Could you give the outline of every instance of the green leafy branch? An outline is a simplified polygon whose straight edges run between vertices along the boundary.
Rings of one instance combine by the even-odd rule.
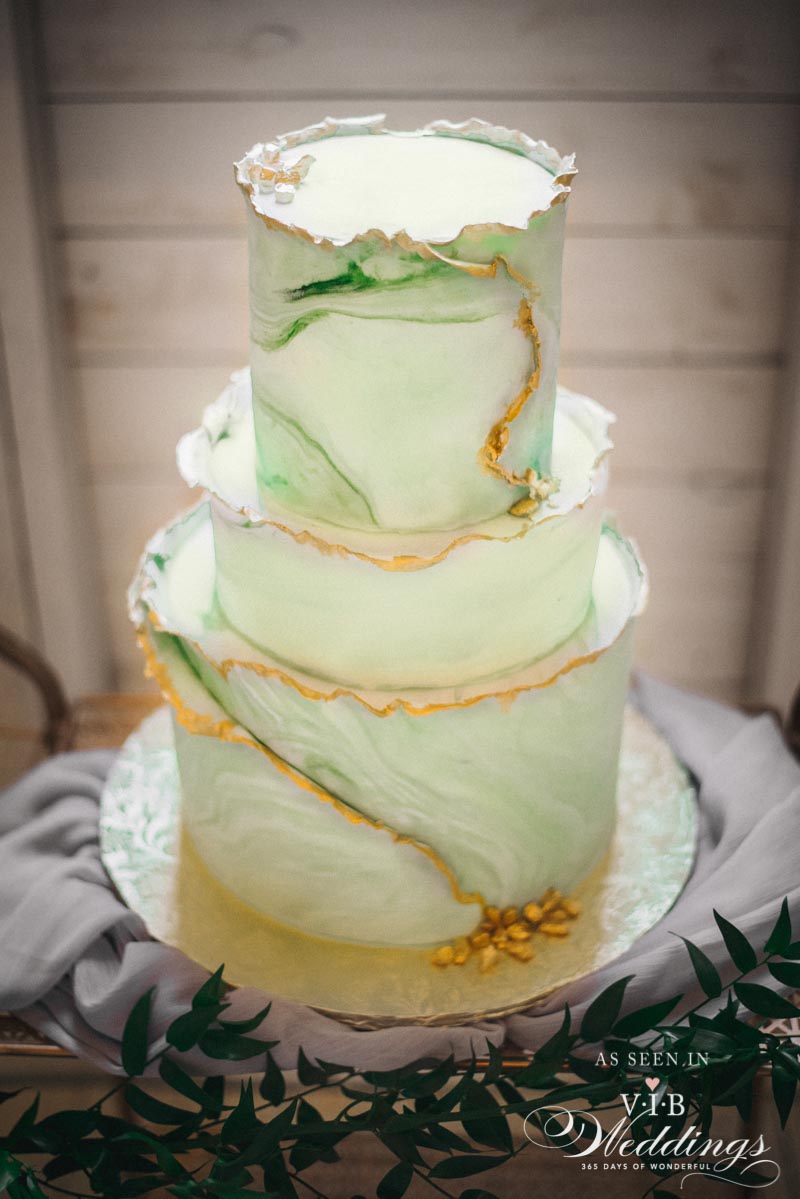
[[[755,1077],[764,1066],[771,1067],[772,1096],[783,1127],[791,1114],[800,1077],[800,1045],[759,1029],[753,1017],[793,1018],[800,1010],[777,990],[747,978],[765,970],[782,989],[800,990],[800,942],[793,941],[787,900],[760,954],[739,929],[715,911],[715,919],[735,972],[727,983],[701,948],[683,938],[704,999],[670,1023],[683,995],[621,1014],[631,975],[612,983],[590,1005],[576,1029],[568,1005],[559,1028],[528,1063],[509,1063],[491,1045],[486,1060],[415,1062],[396,1070],[364,1071],[298,1054],[297,1080],[288,1084],[272,1053],[276,1044],[253,1035],[269,1013],[269,1005],[246,1020],[229,1020],[222,966],[200,987],[188,1008],[171,1023],[159,1048],[149,1051],[153,987],[139,998],[128,1017],[122,1039],[123,1078],[86,1110],[65,1110],[38,1119],[39,1095],[34,1097],[0,1141],[0,1193],[15,1199],[67,1196],[130,1199],[159,1191],[183,1199],[241,1199],[254,1184],[271,1199],[325,1195],[306,1174],[310,1167],[337,1163],[341,1144],[356,1134],[373,1134],[397,1161],[377,1184],[377,1199],[401,1199],[416,1178],[436,1194],[454,1196],[448,1185],[500,1167],[531,1146],[521,1129],[526,1118],[544,1139],[571,1155],[586,1149],[596,1131],[590,1113],[635,1113],[643,1138],[676,1137],[692,1125],[707,1135],[716,1109],[734,1106],[745,1121],[750,1117]],[[227,1096],[224,1075],[193,1079],[177,1058],[196,1047],[213,1060],[262,1064],[239,1082],[236,1097]],[[663,1184],[678,1171],[654,1151],[639,1156],[655,1178],[645,1194],[664,1197]],[[326,1118],[313,1103],[317,1093],[335,1088],[342,1101],[335,1115]],[[170,1094],[169,1102],[134,1082],[154,1066]],[[107,1113],[108,1102],[120,1092],[135,1116],[129,1120]],[[722,1180],[756,1185],[759,1176],[729,1168]],[[472,1187],[458,1192],[459,1199],[494,1199],[490,1190]],[[660,1101],[668,1091],[682,1096],[679,1115]],[[571,1104],[568,1130],[549,1116]],[[656,1071],[659,1079],[655,1105],[645,1078]],[[669,1054],[669,1065],[651,1065],[656,1053]],[[22,1092],[0,1093],[0,1103],[15,1100]]]

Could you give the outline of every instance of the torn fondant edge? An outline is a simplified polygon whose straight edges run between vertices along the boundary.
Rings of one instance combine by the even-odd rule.
[[[248,368],[231,375],[231,382],[214,403],[206,407],[200,427],[182,436],[177,448],[178,470],[188,486],[201,488],[210,495],[222,515],[242,519],[254,527],[271,527],[301,545],[311,545],[324,555],[356,559],[386,571],[416,571],[435,566],[459,547],[475,541],[496,541],[506,543],[526,536],[533,528],[582,508],[605,488],[605,462],[614,445],[608,430],[617,417],[594,400],[559,387],[557,403],[565,405],[566,415],[595,445],[595,455],[587,471],[585,488],[565,505],[559,491],[521,520],[506,513],[489,519],[454,537],[449,532],[441,536],[428,531],[412,535],[405,534],[350,532],[351,539],[362,544],[375,535],[388,542],[427,541],[432,543],[429,553],[396,553],[391,547],[386,553],[378,554],[332,538],[343,533],[339,526],[327,526],[321,521],[308,521],[317,531],[302,524],[303,518],[275,506],[272,511],[266,510],[259,500],[258,505],[238,502],[225,494],[213,476],[213,454],[216,443],[227,436],[236,423],[247,419],[251,402]],[[332,531],[330,541],[318,531],[327,527]]]
[[[497,680],[494,687],[487,690],[485,682],[459,688],[422,688],[416,696],[412,688],[402,694],[373,690],[360,691],[316,678],[298,669],[293,673],[262,652],[256,660],[226,655],[215,658],[196,636],[189,635],[159,609],[157,594],[159,579],[170,558],[170,538],[189,533],[194,522],[208,518],[207,501],[202,501],[155,535],[148,543],[128,593],[129,615],[138,632],[154,629],[184,641],[224,679],[234,670],[243,670],[291,687],[306,699],[327,702],[349,697],[379,717],[388,717],[398,710],[419,717],[441,711],[470,707],[493,699],[502,705],[511,705],[520,695],[550,687],[566,674],[594,662],[617,642],[629,625],[644,609],[648,594],[647,573],[634,543],[609,523],[604,526],[603,535],[611,537],[624,558],[630,589],[624,617],[615,622],[613,634],[600,638],[600,645],[591,646],[591,627],[579,629],[567,642],[528,668]]]
[[[257,163],[266,147],[282,152],[334,136],[365,136],[396,132],[387,128],[385,113],[359,118],[324,118],[321,122],[275,137],[268,143],[258,143],[233,166],[236,182],[247,197],[254,213],[268,228],[283,232],[328,249],[341,248],[365,241],[376,242],[387,247],[395,246],[426,258],[438,257],[434,247],[450,245],[462,238],[523,232],[533,220],[568,199],[576,171],[574,154],[563,156],[546,142],[534,140],[522,132],[474,118],[458,123],[435,121],[412,132],[422,136],[446,136],[478,141],[523,155],[553,175],[553,197],[548,208],[534,210],[528,217],[528,225],[522,226],[493,222],[465,225],[454,236],[442,241],[423,241],[410,237],[404,229],[390,236],[378,228],[369,229],[348,240],[339,240],[313,234],[302,227],[261,212],[254,203],[256,189],[248,171]]]

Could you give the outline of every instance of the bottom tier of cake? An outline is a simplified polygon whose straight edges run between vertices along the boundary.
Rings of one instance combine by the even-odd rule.
[[[617,766],[634,622],[645,584],[634,549],[610,526],[603,531],[588,616],[569,640],[528,668],[471,687],[402,692],[356,692],[302,674],[291,675],[229,628],[215,605],[212,534],[207,503],[200,505],[152,542],[132,590],[132,608],[153,673],[174,708],[184,821],[199,853],[216,877],[250,906],[284,924],[324,937],[372,945],[439,945],[470,934],[492,908],[522,908],[552,887],[567,894],[606,853],[614,828]]]

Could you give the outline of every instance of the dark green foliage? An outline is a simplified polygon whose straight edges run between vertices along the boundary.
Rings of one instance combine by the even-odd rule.
[[[164,1056],[159,1063],[159,1072],[163,1081],[182,1096],[191,1100],[198,1104],[204,1111],[218,1115],[221,1108],[221,1102],[197,1083],[178,1065],[171,1058]]]
[[[176,1018],[167,1030],[166,1037],[168,1043],[181,1052],[186,1052],[195,1046],[205,1031],[215,1022],[222,1011],[226,1010],[229,1005],[219,1003],[192,1009]]]
[[[737,975],[726,985],[705,952],[684,939],[704,1000],[678,1018],[672,1016],[683,995],[621,1013],[630,976],[616,981],[593,1000],[576,1031],[567,1005],[558,1028],[526,1066],[510,1066],[493,1046],[484,1061],[417,1061],[397,1069],[363,1072],[298,1053],[297,1082],[289,1084],[270,1051],[275,1043],[252,1036],[269,1014],[269,1006],[244,1021],[225,1020],[228,1005],[222,967],[201,986],[187,1009],[167,1028],[165,1047],[150,1052],[152,988],[135,1003],[123,1032],[122,1058],[127,1077],[87,1111],[62,1111],[38,1120],[38,1096],[26,1102],[17,1091],[0,1094],[17,1116],[9,1132],[0,1136],[0,1194],[13,1199],[55,1199],[61,1179],[72,1175],[70,1195],[131,1199],[161,1191],[178,1199],[244,1199],[253,1184],[273,1199],[325,1193],[302,1177],[307,1168],[339,1161],[338,1146],[355,1133],[375,1135],[397,1160],[377,1183],[377,1199],[402,1199],[414,1181],[455,1199],[497,1199],[479,1186],[459,1190],[457,1182],[502,1166],[529,1144],[518,1134],[524,1117],[544,1140],[544,1111],[554,1111],[545,1135],[561,1153],[575,1153],[595,1135],[591,1112],[610,1107],[624,1115],[621,1095],[634,1096],[646,1136],[677,1135],[691,1123],[705,1134],[710,1129],[715,1109],[734,1106],[745,1121],[751,1111],[756,1074],[769,1067],[774,1105],[784,1128],[793,1108],[800,1079],[800,1046],[759,1029],[752,1016],[789,1017],[799,1010],[777,990],[745,978],[756,971],[792,991],[800,986],[800,943],[792,942],[788,904],[783,904],[761,957],[740,930],[717,912],[714,916]],[[196,1046],[210,1058],[251,1064],[234,1102],[226,1102],[224,1077],[192,1078],[175,1056]],[[635,1056],[644,1041],[650,1050],[671,1050],[678,1064],[648,1070]],[[153,1065],[176,1102],[155,1096],[132,1081]],[[324,1116],[313,1100],[316,1094],[336,1086],[344,1099],[334,1116]],[[122,1090],[138,1122],[105,1114],[105,1099]],[[642,1160],[653,1176],[647,1194],[669,1199],[655,1154]],[[658,1103],[667,1090],[682,1096],[686,1112],[671,1114]],[[583,1111],[571,1107],[572,1131],[558,1130],[559,1109],[578,1102]],[[659,1076],[654,1115],[644,1077],[650,1073]],[[735,1182],[739,1176],[729,1170],[723,1181]],[[748,1173],[748,1186],[760,1181]]]
[[[222,1028],[241,1034],[246,1034],[256,1030],[269,1013],[271,1007],[271,1003],[269,1003],[253,1016],[243,1020],[238,1021],[220,1020],[219,1023]]]
[[[762,985],[736,982],[733,987],[737,997],[748,1009],[756,1014],[773,1017],[790,1017],[800,1014],[800,1010],[791,1002]]]
[[[142,995],[131,1010],[124,1027],[121,1046],[121,1055],[123,1067],[129,1077],[137,1077],[144,1072],[147,1060],[149,1021],[151,1004],[155,988],[153,987]]]
[[[651,1005],[630,1013],[617,1022],[612,1029],[616,1037],[634,1037],[642,1034],[658,1026],[661,1022],[677,1005],[684,996],[680,995],[657,1004]]]
[[[265,1071],[259,1084],[259,1092],[262,1098],[272,1105],[278,1105],[282,1103],[285,1095],[285,1082],[283,1074],[268,1049],[267,1051]]]
[[[769,963],[769,971],[774,978],[781,983],[796,990],[800,989],[800,963],[794,962]]]
[[[722,984],[720,976],[716,968],[703,951],[686,938],[681,937],[689,953],[696,976],[701,987],[709,998],[718,998],[722,992]]]
[[[765,945],[764,950],[766,954],[777,954],[783,956],[790,947],[791,943],[791,922],[788,904],[788,900],[784,898],[776,923]]]
[[[380,1180],[377,1189],[377,1199],[400,1199],[406,1192],[413,1177],[413,1168],[409,1163],[399,1162]]]
[[[729,921],[714,910],[714,917],[732,961],[740,972],[747,973],[755,969],[757,961],[756,953],[745,936]]]
[[[626,988],[633,976],[626,976],[607,987],[589,1006],[582,1020],[580,1032],[581,1038],[588,1043],[600,1042],[610,1033],[617,1020]]]

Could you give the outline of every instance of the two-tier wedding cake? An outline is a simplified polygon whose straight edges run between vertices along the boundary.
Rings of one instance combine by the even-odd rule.
[[[430,946],[439,965],[476,956],[486,968],[502,953],[527,960],[541,935],[561,936],[578,913],[568,894],[604,856],[614,831],[616,777],[634,623],[645,589],[633,547],[603,517],[611,416],[595,402],[557,387],[563,229],[574,161],[521,134],[473,120],[457,126],[441,121],[413,133],[390,133],[380,118],[331,121],[256,146],[235,166],[249,221],[251,359],[178,449],[180,471],[205,497],[151,541],[131,590],[131,608],[152,673],[173,706],[184,824],[205,866],[233,893],[264,916],[319,937],[383,946]]]

